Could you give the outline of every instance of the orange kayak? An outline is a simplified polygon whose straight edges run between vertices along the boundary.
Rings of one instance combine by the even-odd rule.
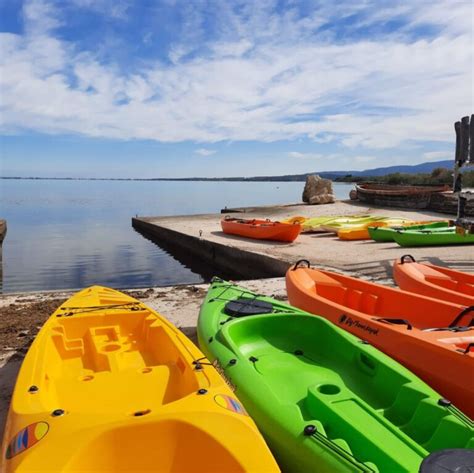
[[[474,326],[470,325],[474,315],[473,308],[445,302],[330,272],[296,266],[287,271],[286,284],[289,300],[292,305],[317,315],[322,316],[371,344],[407,367],[470,417],[474,418],[474,333]]]
[[[292,242],[297,238],[301,231],[301,225],[298,223],[288,223],[276,222],[268,220],[258,219],[248,219],[226,218],[221,220],[221,226],[224,233],[236,235],[254,239],[273,240],[287,242]]]
[[[404,255],[400,259],[395,261],[393,271],[395,280],[401,289],[423,295],[451,302],[468,306],[474,305],[474,275],[438,266],[425,263],[417,263],[411,255]]]

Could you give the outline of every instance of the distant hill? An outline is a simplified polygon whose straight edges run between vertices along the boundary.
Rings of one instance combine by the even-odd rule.
[[[345,173],[357,176],[381,176],[394,173],[406,173],[410,174],[423,173],[430,173],[437,168],[444,168],[451,169],[455,161],[451,160],[443,160],[445,161],[429,162],[413,165],[402,165],[369,169],[362,171],[353,171]]]
[[[359,171],[350,170],[346,171],[316,171],[302,174],[275,176],[238,177],[226,178],[199,178],[167,179],[159,178],[155,180],[178,180],[201,181],[272,181],[276,182],[293,181],[305,181],[308,175],[316,174],[328,179],[334,179],[348,175],[357,176],[370,176],[377,177],[395,173],[406,173],[411,174],[426,173],[430,173],[438,167],[452,169],[454,160],[443,160],[445,161],[430,162],[413,165],[402,165],[376,168]]]

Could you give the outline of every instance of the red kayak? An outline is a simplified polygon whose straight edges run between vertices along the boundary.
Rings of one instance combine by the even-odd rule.
[[[254,239],[267,240],[272,240],[286,242],[293,242],[301,232],[301,225],[298,223],[283,223],[269,220],[257,219],[241,219],[227,217],[221,220],[221,226],[224,233],[236,235]]]

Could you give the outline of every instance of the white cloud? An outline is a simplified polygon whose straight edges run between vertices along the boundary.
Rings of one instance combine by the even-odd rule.
[[[202,148],[195,150],[196,154],[203,156],[208,156],[212,155],[216,153],[216,150],[203,148]]]
[[[30,35],[35,34],[46,34],[61,25],[55,6],[46,0],[30,0],[29,2],[25,2],[23,9],[23,18],[26,30]]]
[[[112,64],[99,62],[93,52],[78,52],[76,45],[54,36],[55,28],[63,22],[54,6],[45,0],[35,0],[25,4],[26,35],[0,34],[1,131],[8,133],[29,130],[46,133],[75,133],[87,136],[121,139],[144,139],[168,142],[191,141],[209,143],[225,140],[254,140],[266,142],[310,138],[317,142],[336,141],[346,147],[373,149],[392,148],[411,141],[454,142],[453,122],[471,110],[473,50],[467,46],[472,42],[471,2],[439,1],[427,11],[425,3],[370,10],[370,2],[338,5],[333,12],[323,3],[305,18],[299,18],[292,9],[278,15],[271,1],[245,3],[238,15],[226,1],[218,4],[222,18],[218,37],[206,42],[207,53],[187,55],[195,50],[203,32],[203,14],[195,4],[188,4],[184,25],[190,33],[170,48],[171,65],[150,61],[131,71],[123,72]],[[365,10],[367,24],[386,21],[395,16],[405,17],[405,26],[398,31],[375,39],[339,42],[326,33],[314,34],[331,15],[347,15]],[[411,29],[427,24],[439,28],[440,32],[435,39],[409,39]],[[311,159],[321,156],[293,152],[292,158]],[[74,0],[86,7],[91,0]],[[126,11],[126,2],[121,2],[121,13]]]
[[[427,152],[423,154],[423,157],[424,161],[437,161],[454,159],[454,150],[453,152],[443,151],[436,151],[432,152]]]
[[[290,151],[292,152],[288,152],[288,156],[292,158],[301,159],[319,159],[323,157],[324,157],[324,155],[319,153],[303,153],[295,151]]]
[[[74,4],[79,7],[86,9],[89,9],[98,13],[106,15],[111,18],[118,20],[125,20],[127,17],[127,11],[130,5],[130,0],[69,0]]]

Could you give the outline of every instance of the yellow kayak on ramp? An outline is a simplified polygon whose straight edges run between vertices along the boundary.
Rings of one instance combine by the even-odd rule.
[[[313,217],[295,216],[282,221],[284,223],[299,223],[301,226],[301,233],[313,233],[326,232],[324,226],[329,224],[342,222],[347,223],[351,223],[358,222],[362,219],[364,221],[371,216],[367,215],[360,215],[338,216],[331,215],[327,216]]]
[[[95,286],[77,293],[56,310],[40,331],[25,358],[16,383],[3,440],[0,464],[0,471],[4,473],[17,472],[145,472],[276,472],[280,470],[255,425],[229,387],[196,346],[167,320],[135,299],[112,289]]]
[[[394,227],[407,228],[414,226],[433,223],[436,221],[414,221],[401,218],[392,218],[363,224],[359,226],[346,227],[341,229],[337,232],[338,237],[343,240],[367,240],[371,239],[369,232],[369,227],[375,228],[376,227]]]
[[[360,240],[371,239],[368,231],[368,227],[383,227],[399,225],[408,225],[412,223],[412,221],[406,219],[400,218],[385,218],[385,217],[378,220],[368,222],[358,225],[350,225],[344,226],[337,231],[338,237],[343,240]]]

